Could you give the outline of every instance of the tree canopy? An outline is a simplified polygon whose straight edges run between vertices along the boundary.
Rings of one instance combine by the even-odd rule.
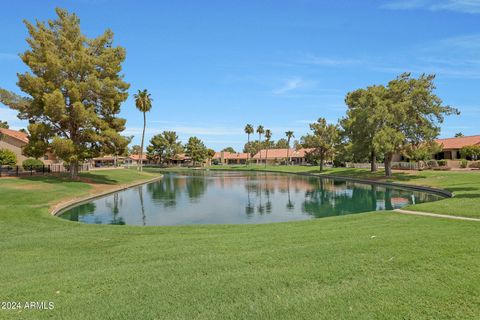
[[[227,152],[236,153],[236,152],[233,147],[227,147],[221,150],[224,152]]]
[[[29,126],[29,140],[30,150],[37,150],[45,144],[54,151],[56,155],[71,165],[71,176],[76,176],[78,162],[101,153],[105,146],[112,138],[121,139],[119,132],[124,131],[126,120],[118,117],[121,104],[127,99],[129,84],[124,81],[121,72],[126,53],[124,48],[113,46],[113,32],[109,29],[97,38],[88,38],[81,32],[79,17],[62,9],[56,9],[57,19],[44,22],[37,21],[35,24],[25,21],[29,36],[26,40],[30,48],[20,56],[30,71],[18,74],[18,86],[27,96],[21,97],[4,90],[0,91],[0,101],[19,112],[19,118],[29,120],[33,125]]]
[[[324,118],[319,118],[317,122],[310,124],[310,128],[313,133],[305,135],[301,139],[301,143],[304,148],[310,148],[314,149],[308,154],[311,159],[318,159],[320,168],[320,171],[323,171],[324,161],[329,158],[333,158],[335,151],[336,146],[338,142],[339,132],[337,126],[332,124],[328,124]]]
[[[208,151],[205,145],[204,144],[199,138],[195,137],[190,137],[186,145],[185,144],[186,155],[192,159],[194,165],[201,163],[207,159],[208,155]]]
[[[7,121],[4,121],[0,120],[0,128],[9,129],[9,125]]]
[[[164,163],[168,162],[173,158],[180,153],[182,153],[184,149],[181,143],[178,139],[176,132],[170,131],[165,131],[161,134],[158,134],[151,138],[150,144],[147,148],[147,155],[149,158],[154,160],[158,163]]]
[[[434,75],[422,75],[417,78],[411,77],[410,73],[404,73],[388,83],[387,87],[381,86],[373,86],[366,89],[360,89],[347,94],[346,101],[348,109],[346,118],[342,119],[341,124],[347,137],[352,144],[352,152],[358,154],[364,152],[369,152],[373,164],[377,154],[384,154],[386,176],[391,176],[391,165],[394,154],[402,152],[408,147],[414,150],[432,142],[440,133],[440,124],[444,121],[444,115],[459,114],[459,110],[443,104],[442,100],[435,94]]]

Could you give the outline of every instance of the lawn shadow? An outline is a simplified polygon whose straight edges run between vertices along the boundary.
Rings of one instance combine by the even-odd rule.
[[[86,173],[80,173],[78,179],[71,179],[68,173],[62,173],[58,174],[39,175],[25,176],[20,176],[17,178],[24,180],[54,184],[65,183],[65,182],[78,183],[103,184],[108,184],[110,185],[117,184],[119,181],[109,178],[107,175]]]

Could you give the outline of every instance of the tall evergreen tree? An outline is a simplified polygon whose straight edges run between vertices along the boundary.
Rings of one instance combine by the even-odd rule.
[[[186,155],[192,159],[194,167],[197,163],[203,163],[207,157],[208,155],[208,151],[206,147],[202,141],[196,137],[190,137],[186,145],[185,146],[186,151]]]
[[[181,143],[178,139],[176,132],[170,131],[165,131],[161,134],[158,134],[151,138],[150,144],[147,148],[147,154],[149,158],[154,159],[158,163],[164,163],[168,162],[180,153],[183,152],[183,147]]]
[[[81,33],[79,17],[62,9],[56,9],[57,19],[46,22],[37,21],[35,25],[25,20],[29,35],[27,42],[30,48],[20,56],[30,70],[18,75],[18,86],[27,96],[21,97],[5,90],[0,90],[0,101],[10,107],[19,111],[19,117],[44,126],[30,127],[29,145],[38,143],[37,136],[45,140],[56,155],[70,165],[71,177],[76,177],[78,172],[78,164],[84,160],[100,153],[106,140],[124,130],[126,120],[118,117],[121,104],[127,99],[129,84],[123,80],[121,65],[126,55],[124,48],[113,46],[113,32],[109,30],[97,38],[88,38]],[[38,135],[37,129],[46,131]]]
[[[265,167],[267,166],[268,156],[268,152],[270,145],[270,140],[272,136],[272,133],[270,129],[266,129],[268,130],[265,130],[265,147],[266,151],[265,160]]]

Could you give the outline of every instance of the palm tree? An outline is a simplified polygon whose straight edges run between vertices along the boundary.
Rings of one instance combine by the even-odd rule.
[[[153,100],[147,90],[147,89],[142,90],[144,91],[138,90],[138,92],[134,96],[136,108],[143,113],[143,117],[144,121],[142,136],[139,162],[140,162],[139,170],[143,172],[143,158],[144,142],[144,138],[146,126],[146,112],[150,111],[152,107],[152,102]]]
[[[261,125],[259,125],[256,130],[256,131],[259,135],[259,142],[260,148],[261,148],[261,138],[262,134],[266,131],[264,131],[264,127]],[[261,164],[261,149],[260,149],[259,154],[260,162]]]
[[[267,166],[268,154],[268,150],[270,141],[272,134],[269,128],[265,132],[266,151],[265,162],[265,167]]]
[[[289,156],[290,146],[290,141],[293,136],[294,138],[294,132],[292,131],[286,131],[285,134],[287,138],[287,165],[289,165],[291,161]]]
[[[249,145],[250,139],[250,135],[254,133],[254,129],[252,125],[251,124],[247,124],[244,129],[244,130],[247,135],[247,164],[246,162],[247,166],[249,162],[250,153],[248,148],[251,146]]]

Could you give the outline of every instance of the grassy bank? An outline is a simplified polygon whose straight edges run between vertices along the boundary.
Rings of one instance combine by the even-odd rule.
[[[341,176],[353,177],[378,181],[385,181],[439,188],[447,190],[454,194],[454,198],[446,199],[437,202],[425,203],[408,207],[409,210],[431,212],[433,213],[480,218],[480,171],[395,171],[392,178],[385,178],[383,170],[372,174],[369,170],[363,169],[339,168],[327,168],[322,174]],[[214,170],[242,170],[261,171],[265,170],[282,172],[321,174],[320,173],[317,167],[293,166],[253,166],[236,165],[238,166],[215,166],[210,168]]]
[[[99,186],[113,185],[152,178],[152,173],[140,174],[133,170],[95,171],[83,177],[92,184],[40,177],[0,180],[0,301],[52,301],[56,305],[54,310],[0,310],[0,318],[23,319],[61,318],[66,319],[303,319],[478,319],[480,315],[480,277],[477,271],[480,267],[480,223],[445,220],[378,212],[299,222],[259,225],[225,225],[172,227],[143,227],[88,225],[63,220],[49,215],[49,208],[62,198],[87,194]]]

